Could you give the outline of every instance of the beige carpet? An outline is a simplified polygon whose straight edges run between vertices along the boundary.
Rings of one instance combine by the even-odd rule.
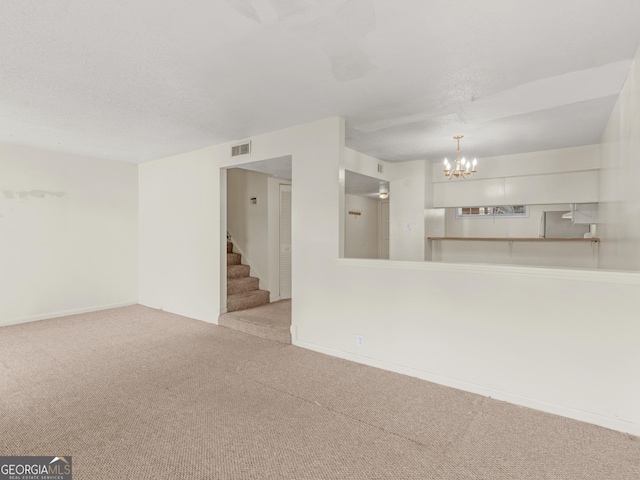
[[[287,299],[274,302],[248,309],[231,312],[220,315],[218,321],[219,325],[237,330],[253,335],[287,344],[291,344],[291,335],[290,331],[291,323],[291,300]]]
[[[139,306],[0,328],[0,455],[72,455],[75,480],[146,479],[480,479],[637,480],[640,476],[640,438],[515,406],[411,378],[338,359],[220,327]]]

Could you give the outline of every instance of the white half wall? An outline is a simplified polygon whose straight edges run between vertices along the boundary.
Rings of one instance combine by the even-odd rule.
[[[597,269],[599,242],[528,242],[516,241],[512,242],[505,240],[497,241],[467,240],[463,241],[447,240],[430,240],[433,261],[457,263],[474,263],[504,265],[529,265],[543,267],[556,267]]]
[[[316,274],[315,308],[306,308],[304,318],[294,317],[298,335],[295,344],[318,351],[518,404],[635,434],[640,434],[640,384],[637,379],[640,363],[640,324],[637,320],[636,299],[640,290],[640,275],[632,273],[571,270],[489,265],[480,266],[418,262],[401,262],[338,258]],[[364,335],[364,348],[356,347],[356,335]]]
[[[386,260],[340,259],[341,220],[344,216],[344,195],[340,185],[344,164],[344,120],[332,118],[251,138],[252,153],[246,162],[292,155],[293,169],[292,253],[293,269],[292,330],[293,344],[519,404],[640,435],[640,385],[636,380],[640,365],[640,326],[635,299],[640,291],[640,273],[470,265]],[[225,274],[221,254],[225,239],[219,215],[225,208],[226,194],[220,184],[219,169],[239,163],[228,151],[235,142],[142,165],[140,171],[141,302],[155,307],[169,301],[173,312],[215,322],[220,311],[220,276]],[[415,257],[424,256],[425,163],[420,167],[405,166],[394,178],[400,188],[391,187],[392,196],[403,189],[402,178],[411,180],[406,188],[419,184],[420,196],[411,221],[423,226]],[[355,335],[365,335],[365,347],[357,347]]]
[[[137,165],[0,143],[0,325],[11,324],[137,303],[137,256],[138,252],[137,223]]]

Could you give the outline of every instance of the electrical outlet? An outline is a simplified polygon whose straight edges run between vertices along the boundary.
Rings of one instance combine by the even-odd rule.
[[[358,334],[356,336],[356,346],[361,348],[364,347],[364,335]]]

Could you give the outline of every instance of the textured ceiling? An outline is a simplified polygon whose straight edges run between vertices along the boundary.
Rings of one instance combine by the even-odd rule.
[[[336,115],[346,117],[347,146],[388,161],[437,160],[456,153],[453,135],[463,134],[462,153],[480,157],[598,143],[640,42],[640,0],[448,0],[194,0],[185,3],[172,0],[150,0],[94,2],[83,0],[1,0],[0,7],[0,141],[126,161],[141,162]]]
[[[390,194],[390,186],[389,182],[381,180],[350,171],[345,171],[345,193],[348,194],[362,196],[377,199],[380,191],[385,191]]]
[[[388,181],[382,181],[378,179],[347,170],[345,173],[345,193],[355,195],[368,197],[377,199],[382,186],[388,193],[390,190],[390,186]],[[259,161],[246,163],[235,168],[263,173],[281,179],[292,181],[292,160],[291,156],[286,156]]]
[[[282,157],[279,157],[266,160],[245,163],[238,167],[244,170],[248,170],[263,173],[274,177],[280,179],[291,181],[292,179],[292,160],[291,156],[286,156]]]

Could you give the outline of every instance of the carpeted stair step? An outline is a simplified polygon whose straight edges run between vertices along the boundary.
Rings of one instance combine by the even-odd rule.
[[[228,279],[245,277],[249,276],[250,269],[250,265],[229,265],[227,268],[227,275]]]
[[[270,295],[269,291],[261,290],[254,290],[227,296],[227,311],[231,312],[251,308],[262,305],[268,304],[270,301]]]
[[[233,251],[233,246],[232,242],[227,241],[227,253],[232,253]]]
[[[219,325],[264,338],[287,344],[291,344],[291,300],[281,300],[254,308],[221,314],[218,321]]]
[[[240,277],[242,278],[227,279],[227,295],[232,295],[246,292],[254,290],[258,290],[259,286],[259,279],[255,277]]]
[[[237,253],[227,253],[227,265],[240,265],[241,263],[241,254]]]

